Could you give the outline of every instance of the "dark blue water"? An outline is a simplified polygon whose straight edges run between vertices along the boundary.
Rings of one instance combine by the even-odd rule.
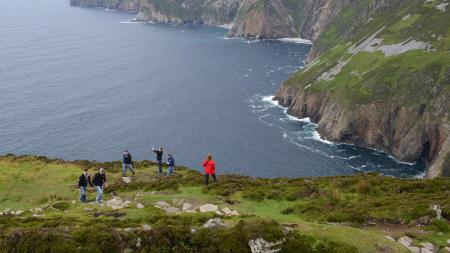
[[[224,39],[225,29],[216,28],[134,24],[125,22],[132,19],[135,15],[102,10],[70,7],[67,0],[19,0],[2,3],[0,14],[0,153],[33,154],[70,159],[120,160],[123,148],[128,148],[136,159],[155,159],[150,147],[161,145],[174,154],[177,162],[199,169],[199,163],[209,151],[217,160],[219,173],[236,173],[267,177],[288,177],[348,174],[371,171],[400,176],[416,176],[423,172],[423,166],[399,163],[382,152],[358,148],[353,146],[331,144],[320,140],[313,124],[287,116],[285,110],[270,101],[270,96],[275,93],[280,83],[302,66],[309,49],[309,45],[291,44],[274,41],[260,41],[252,42],[236,39]]]

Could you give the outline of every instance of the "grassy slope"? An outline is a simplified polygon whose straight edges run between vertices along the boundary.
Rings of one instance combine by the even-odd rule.
[[[442,247],[450,234],[446,223],[439,228],[433,225],[418,229],[412,225],[392,225],[399,222],[413,224],[416,218],[433,214],[428,208],[432,203],[444,206],[444,216],[449,218],[450,202],[448,198],[448,187],[450,179],[420,180],[388,178],[374,175],[309,179],[262,179],[228,175],[221,176],[219,183],[205,187],[201,185],[201,174],[181,167],[171,179],[155,175],[156,167],[150,162],[137,163],[138,171],[134,182],[129,185],[122,184],[119,179],[120,163],[97,164],[89,162],[66,162],[33,157],[0,157],[0,211],[8,208],[27,211],[20,216],[0,216],[0,243],[12,244],[11,240],[17,234],[16,230],[25,231],[36,229],[55,229],[68,228],[69,238],[76,238],[66,243],[68,246],[89,240],[83,237],[83,227],[87,227],[96,235],[101,231],[114,229],[100,240],[109,241],[111,235],[120,236],[123,246],[117,245],[116,250],[135,243],[137,232],[130,235],[116,228],[139,227],[146,223],[155,228],[155,234],[138,234],[143,238],[152,238],[158,242],[156,252],[161,251],[163,246],[169,248],[176,247],[181,232],[192,227],[200,227],[207,219],[218,216],[214,214],[167,214],[151,205],[161,199],[170,203],[174,199],[184,199],[197,203],[212,203],[238,210],[242,216],[224,219],[231,226],[220,233],[220,248],[226,247],[239,230],[247,237],[257,236],[247,230],[258,231],[267,238],[277,238],[277,225],[268,225],[272,219],[281,224],[289,224],[307,238],[292,240],[297,243],[302,240],[320,240],[354,246],[361,252],[378,252],[382,248],[389,252],[404,252],[403,248],[384,237],[387,233],[397,237],[405,233],[416,237],[417,241],[430,240]],[[144,192],[144,197],[138,202],[145,205],[145,209],[137,209],[134,201],[130,207],[116,211],[105,206],[72,204],[72,200],[78,200],[78,190],[73,187],[83,167],[93,167],[104,166],[107,170],[110,183],[109,191],[114,191],[124,199],[133,200],[137,192]],[[175,244],[162,245],[154,235],[167,233],[168,228]],[[44,206],[44,217],[32,218],[29,208]],[[191,247],[201,247],[195,243],[195,236],[184,242]],[[102,212],[106,214],[122,214],[122,217],[94,216]],[[386,226],[399,226],[394,233],[384,231]],[[377,226],[365,226],[367,220],[379,222]],[[244,241],[242,252],[248,252]],[[26,242],[26,237],[13,243]],[[95,193],[90,193],[89,198],[93,200]],[[255,230],[256,223],[263,227]],[[305,244],[318,245],[316,241]],[[204,252],[216,252],[213,248]],[[104,251],[106,246],[97,246]],[[94,209],[86,211],[86,207]]]
[[[450,27],[448,21],[450,17],[450,11],[442,12],[434,8],[440,1],[436,0],[426,4],[422,1],[393,1],[392,6],[374,11],[369,6],[370,1],[358,1],[347,8],[330,26],[320,37],[314,47],[323,52],[315,64],[303,71],[296,73],[291,79],[287,81],[285,85],[299,85],[303,87],[312,84],[311,89],[315,92],[324,92],[330,94],[333,99],[349,107],[359,104],[365,104],[382,100],[416,109],[423,105],[430,111],[445,108],[444,112],[448,112],[450,106],[448,100],[439,104],[435,104],[436,97],[450,98],[450,84],[448,78],[450,70],[450,44],[449,37]],[[384,44],[395,44],[414,39],[432,44],[434,52],[427,52],[423,50],[416,50],[386,58],[381,52],[360,52],[353,57],[346,51],[350,46],[373,34],[382,27],[386,27],[379,35],[383,40]],[[317,81],[318,77],[336,65],[338,61],[346,60],[351,57],[350,61],[334,79],[326,81]],[[408,14],[410,18],[404,19]]]

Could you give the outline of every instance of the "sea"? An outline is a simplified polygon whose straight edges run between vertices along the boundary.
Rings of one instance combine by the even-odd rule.
[[[218,174],[232,173],[261,177],[308,177],[358,174],[372,171],[400,177],[422,177],[425,170],[424,164],[402,162],[379,150],[365,149],[352,145],[333,143],[322,138],[316,131],[317,126],[307,118],[299,119],[287,114],[287,110],[271,100],[282,82],[295,72],[303,68],[311,45],[300,40],[249,40],[226,37],[227,29],[215,27],[133,23],[135,14],[102,9],[71,7],[68,0],[17,0],[4,2],[0,11],[0,153],[31,154],[72,160],[83,159],[102,161],[120,160],[123,151],[128,148],[135,160],[156,159],[151,147],[163,147],[165,154],[172,153],[178,165],[184,165],[201,171],[201,161],[210,152],[216,161]]]

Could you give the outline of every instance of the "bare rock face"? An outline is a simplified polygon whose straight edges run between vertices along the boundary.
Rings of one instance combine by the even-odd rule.
[[[125,11],[138,12],[136,19],[137,21],[182,24],[204,24],[214,26],[227,25],[232,26],[228,36],[234,36],[252,38],[284,38],[301,36],[306,39],[315,40],[324,30],[350,0],[315,0],[293,1],[275,0],[269,1],[247,0],[167,0],[163,1],[149,0],[70,0],[71,6],[94,7],[100,7]]]
[[[350,109],[343,106],[325,93],[315,93],[303,88],[283,85],[279,90],[275,98],[280,104],[289,108],[287,112],[300,118],[308,117],[318,124],[318,131],[326,140],[342,143],[351,143],[364,147],[381,149],[391,154],[396,158],[403,161],[414,162],[421,160],[431,167],[427,173],[430,178],[442,174],[442,165],[449,153],[450,130],[449,126],[436,119],[430,112],[413,111],[401,106],[387,102],[370,103],[356,106]]]

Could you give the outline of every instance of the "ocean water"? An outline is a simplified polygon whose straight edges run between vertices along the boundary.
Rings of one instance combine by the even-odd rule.
[[[251,41],[225,38],[226,29],[216,28],[132,23],[134,14],[97,9],[70,7],[68,0],[18,0],[3,2],[0,14],[0,153],[33,154],[69,159],[119,160],[123,150],[127,147],[136,159],[153,159],[152,146],[163,146],[167,152],[173,153],[177,162],[200,170],[200,164],[205,155],[211,151],[217,161],[219,173],[235,173],[265,177],[284,177],[342,175],[373,171],[390,175],[410,177],[423,175],[424,165],[402,163],[380,151],[359,148],[355,146],[334,144],[321,139],[315,130],[316,126],[307,119],[297,119],[286,114],[286,110],[270,100],[282,81],[302,66],[311,45],[274,41]]]

